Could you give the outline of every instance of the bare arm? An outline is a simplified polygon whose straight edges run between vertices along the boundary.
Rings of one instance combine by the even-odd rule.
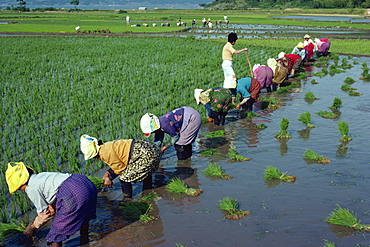
[[[233,53],[238,54],[248,50],[248,48],[244,48],[240,50],[237,50]]]

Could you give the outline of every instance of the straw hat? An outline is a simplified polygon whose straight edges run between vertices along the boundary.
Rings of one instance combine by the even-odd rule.
[[[22,162],[10,162],[12,163],[8,163],[8,167],[5,174],[7,185],[8,183],[9,191],[10,193],[14,193],[16,191],[23,185],[28,181],[30,175],[27,169],[28,168],[32,169],[31,168],[27,166]]]
[[[307,39],[311,38],[311,36],[307,34],[304,36],[304,39],[308,38]]]
[[[87,160],[92,158],[96,156],[98,153],[100,147],[98,144],[98,140],[95,138],[85,134],[80,137],[80,146],[81,150],[84,155],[84,159]]]
[[[194,96],[198,105],[200,104],[200,96],[201,92],[205,91],[202,89],[195,89],[194,92]]]
[[[151,133],[160,128],[160,123],[158,117],[153,114],[149,113],[147,113],[143,115],[140,121],[140,126],[143,132],[146,137],[149,137]]]
[[[296,47],[299,48],[304,48],[304,44],[301,42],[299,42]]]

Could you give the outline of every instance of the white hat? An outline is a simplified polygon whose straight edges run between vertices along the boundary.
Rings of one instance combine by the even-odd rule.
[[[198,105],[200,104],[200,96],[201,92],[205,91],[202,89],[195,89],[194,92],[194,96]]]
[[[253,68],[253,72],[259,67],[262,65],[258,64],[254,64]]]
[[[269,66],[273,71],[275,74],[275,69],[277,65],[277,63],[276,59],[272,58],[269,58],[267,61],[268,68]]]
[[[278,58],[283,58],[284,57],[286,53],[282,52],[281,51],[278,55]]]
[[[304,39],[312,37],[310,35],[306,34],[304,37]]]
[[[87,160],[92,158],[96,156],[98,153],[100,147],[98,144],[98,140],[95,138],[85,134],[80,137],[80,146],[81,150],[84,155],[84,159]]]
[[[140,121],[140,126],[143,132],[146,137],[149,137],[151,133],[160,128],[160,123],[158,117],[153,114],[149,113],[147,113],[143,115]]]
[[[233,76],[229,76],[224,80],[223,87],[224,88],[236,88],[236,80]]]

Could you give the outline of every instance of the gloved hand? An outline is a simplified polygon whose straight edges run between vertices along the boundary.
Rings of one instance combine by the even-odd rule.
[[[30,236],[34,236],[35,234],[36,228],[33,224],[33,220],[32,223],[31,221],[24,232],[25,235]]]

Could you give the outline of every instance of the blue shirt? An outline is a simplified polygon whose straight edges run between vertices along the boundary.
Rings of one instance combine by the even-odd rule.
[[[306,57],[306,51],[305,49],[301,49],[300,52],[297,47],[295,47],[292,52],[291,54],[295,54],[300,56],[303,61]]]
[[[248,90],[249,90],[251,85],[252,79],[249,77],[244,77],[246,78],[242,78],[238,80],[237,79],[237,84],[236,89],[237,93],[239,93],[243,98],[247,98],[251,96]]]
[[[182,107],[169,112],[162,116],[158,118],[160,123],[160,130],[159,130],[155,132],[154,143],[155,143],[160,146],[162,144],[164,137],[164,133],[166,133],[171,136],[171,143],[167,143],[166,146],[168,146],[175,143],[179,138],[180,131],[183,123],[184,112],[184,108]]]

